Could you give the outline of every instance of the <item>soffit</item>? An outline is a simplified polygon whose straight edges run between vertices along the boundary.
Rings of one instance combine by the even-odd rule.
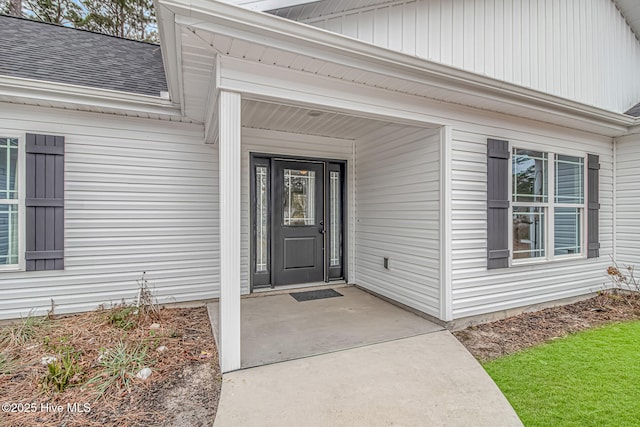
[[[614,0],[614,2],[625,18],[627,22],[636,36],[636,38],[640,40],[640,2],[637,0]]]
[[[275,104],[250,100],[242,100],[242,125],[246,127],[269,130],[276,130],[288,132],[336,138],[356,140],[381,129],[391,126],[389,122],[347,115],[327,110],[316,110],[280,104]],[[403,126],[397,125],[399,129]]]

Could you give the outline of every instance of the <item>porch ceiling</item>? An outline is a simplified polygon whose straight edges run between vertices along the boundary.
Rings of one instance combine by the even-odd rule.
[[[386,127],[395,126],[388,122],[347,115],[325,110],[315,110],[293,106],[248,100],[244,100],[242,104],[242,126],[260,129],[274,130],[320,136],[356,140]],[[401,125],[395,125],[401,129]]]

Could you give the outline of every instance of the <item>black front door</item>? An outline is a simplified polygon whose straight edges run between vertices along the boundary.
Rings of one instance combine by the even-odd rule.
[[[325,231],[324,214],[325,210],[324,199],[324,163],[281,160],[273,160],[273,212],[272,225],[273,283],[280,285],[324,281],[324,235]]]

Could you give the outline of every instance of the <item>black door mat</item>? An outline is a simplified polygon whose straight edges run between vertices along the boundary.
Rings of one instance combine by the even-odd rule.
[[[322,290],[317,290],[301,292],[290,293],[291,296],[299,302],[303,302],[313,300],[330,298],[335,297],[339,297],[344,296],[333,289],[320,289]]]

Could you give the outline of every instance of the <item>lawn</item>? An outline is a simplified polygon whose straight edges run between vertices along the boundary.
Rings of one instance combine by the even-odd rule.
[[[484,367],[508,399],[526,426],[640,426],[640,321],[622,322],[582,332],[508,356],[484,363]]]

